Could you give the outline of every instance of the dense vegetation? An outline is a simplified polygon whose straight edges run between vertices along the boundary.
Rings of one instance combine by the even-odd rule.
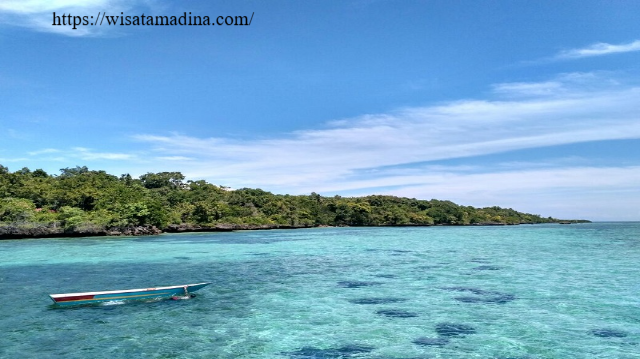
[[[460,225],[497,223],[506,224],[558,222],[558,220],[496,207],[478,208],[457,205],[449,201],[412,199],[378,195],[348,198],[339,196],[324,197],[314,193],[307,195],[278,195],[258,189],[245,188],[234,190],[202,181],[189,181],[179,172],[148,173],[136,179],[127,174],[118,177],[102,171],[93,171],[86,167],[64,168],[59,175],[51,175],[40,169],[32,171],[26,168],[13,172],[0,164],[0,228],[59,228],[65,233],[106,233],[110,230],[139,226],[153,226],[165,230],[180,225],[190,228],[213,228],[225,225],[234,228],[252,228],[328,226],[381,226],[404,225],[433,225],[437,224]]]

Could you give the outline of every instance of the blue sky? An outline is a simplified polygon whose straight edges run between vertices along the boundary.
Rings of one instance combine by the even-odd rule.
[[[340,195],[390,194],[425,199],[448,199],[463,205],[508,207],[545,216],[599,220],[640,220],[640,2],[570,1],[412,1],[358,0],[326,1],[1,0],[0,9],[0,163],[13,171],[26,167],[58,174],[61,167],[85,166],[117,175],[179,170],[192,180],[202,179],[234,188],[257,187],[277,193]],[[171,27],[129,26],[52,26],[53,12],[77,15],[151,15],[254,16],[251,26]]]

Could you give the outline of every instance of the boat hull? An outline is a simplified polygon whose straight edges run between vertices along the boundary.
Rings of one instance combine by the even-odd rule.
[[[191,284],[163,287],[134,289],[111,291],[77,293],[51,294],[50,297],[56,305],[63,306],[92,304],[111,301],[149,300],[153,299],[166,298],[182,295],[196,291],[212,283],[197,283]]]

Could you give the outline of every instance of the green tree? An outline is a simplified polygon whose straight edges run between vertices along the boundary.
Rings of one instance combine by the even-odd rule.
[[[65,230],[71,230],[75,229],[79,227],[87,221],[87,217],[84,211],[79,208],[72,207],[68,206],[64,206],[59,209],[58,213],[58,218],[61,220]]]
[[[162,172],[158,173],[148,173],[139,177],[142,182],[144,187],[149,189],[168,188],[174,189],[183,188],[184,184],[183,183],[185,177],[182,173],[178,172]]]
[[[5,222],[9,223],[30,221],[35,216],[35,206],[33,202],[27,199],[19,198],[5,198],[0,201],[0,222]]]

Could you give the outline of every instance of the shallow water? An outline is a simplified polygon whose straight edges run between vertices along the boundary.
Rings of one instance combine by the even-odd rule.
[[[329,228],[219,233],[168,234],[150,237],[46,239],[0,241],[0,288],[2,292],[0,358],[282,358],[286,359],[339,358],[640,358],[640,223],[597,223],[574,225],[531,225],[500,227],[357,228]],[[143,302],[62,309],[52,308],[48,293],[120,289],[202,282],[213,281],[192,300]]]

